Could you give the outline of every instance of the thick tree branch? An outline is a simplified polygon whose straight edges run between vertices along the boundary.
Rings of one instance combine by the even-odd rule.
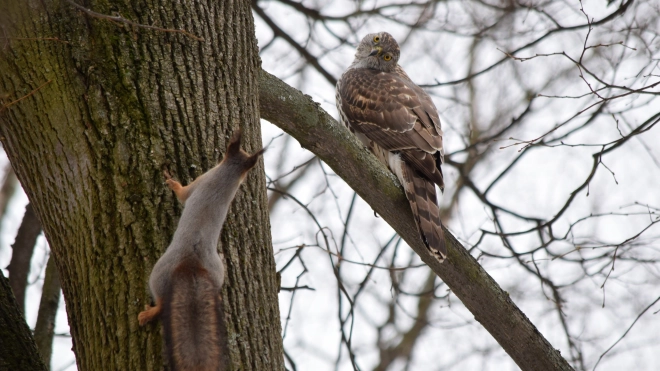
[[[431,256],[419,237],[408,202],[395,177],[366,150],[349,131],[342,127],[308,96],[291,87],[274,76],[262,71],[260,78],[260,107],[261,117],[273,123],[298,140],[303,147],[313,152],[327,164],[343,179],[386,221],[390,224],[421,258],[451,289],[474,316],[498,342],[522,370],[572,370],[571,366],[543,336],[510,298],[456,239],[445,230],[446,243],[449,248],[449,256],[446,262],[441,264]]]
[[[23,370],[27,371],[38,370],[40,371],[48,369],[40,358],[37,348],[29,328],[21,312],[10,287],[8,281],[0,270],[0,370]]]

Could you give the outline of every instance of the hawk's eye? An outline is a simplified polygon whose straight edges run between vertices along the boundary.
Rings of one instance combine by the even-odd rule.
[[[387,54],[383,56],[383,58],[385,61],[389,61],[393,58],[392,57],[391,55],[387,55]]]
[[[373,39],[373,42],[378,43],[380,41],[380,37],[379,36],[375,36]]]

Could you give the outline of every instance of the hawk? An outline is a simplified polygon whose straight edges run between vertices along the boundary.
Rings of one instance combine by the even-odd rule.
[[[444,191],[444,184],[441,166],[444,156],[440,119],[435,106],[428,94],[415,84],[398,64],[400,49],[397,42],[388,32],[367,34],[358,46],[354,61],[338,80],[336,88],[336,101],[341,120],[381,162],[385,164],[397,177],[404,189],[422,239],[431,253],[442,263],[447,255],[439,212],[435,184]]]

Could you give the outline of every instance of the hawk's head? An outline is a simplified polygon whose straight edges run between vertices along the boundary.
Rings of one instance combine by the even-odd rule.
[[[400,49],[398,44],[394,38],[387,32],[367,34],[360,43],[357,49],[353,66],[359,68],[369,68],[391,73],[395,69],[400,56]]]

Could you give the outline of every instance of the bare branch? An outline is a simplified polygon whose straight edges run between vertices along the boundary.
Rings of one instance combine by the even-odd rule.
[[[7,206],[10,200],[13,196],[18,185],[18,180],[14,171],[10,164],[8,163],[5,169],[4,174],[4,178],[2,181],[2,185],[0,188],[0,221],[6,213]]]
[[[35,341],[43,359],[46,364],[50,364],[55,326],[55,320],[60,300],[61,287],[59,277],[54,259],[50,256],[47,263],[38,314],[34,332]]]
[[[526,316],[516,307],[509,297],[450,233],[445,232],[450,255],[444,264],[438,263],[430,254],[420,239],[406,198],[394,176],[358,142],[354,136],[323,111],[315,102],[268,73],[262,72],[260,79],[260,109],[262,118],[275,124],[298,140],[304,148],[311,150],[340,176],[395,229],[429,266],[449,287],[522,369],[573,370],[570,366],[536,329]],[[519,339],[529,339],[521,345]]]
[[[21,225],[19,229],[14,243],[12,246],[13,251],[11,261],[7,269],[9,272],[9,281],[17,301],[24,312],[25,298],[25,293],[28,282],[28,276],[30,269],[30,264],[33,254],[36,241],[42,229],[39,221],[35,213],[31,204],[27,204]]]
[[[314,56],[310,53],[287,33],[280,28],[259,6],[257,0],[252,0],[252,7],[256,14],[263,20],[265,21],[272,30],[276,37],[280,37],[288,43],[311,65],[332,85],[336,85],[337,79],[324,68],[320,64],[317,57]]]
[[[635,319],[628,328],[617,341],[604,352],[600,356],[593,368],[592,371],[595,371],[598,365],[605,355],[612,349],[621,341],[622,341],[639,319],[654,305],[660,300],[660,296],[658,298],[646,307]]]
[[[8,370],[43,371],[47,371],[48,369],[40,357],[30,330],[13,295],[10,285],[0,269],[0,368]]]

